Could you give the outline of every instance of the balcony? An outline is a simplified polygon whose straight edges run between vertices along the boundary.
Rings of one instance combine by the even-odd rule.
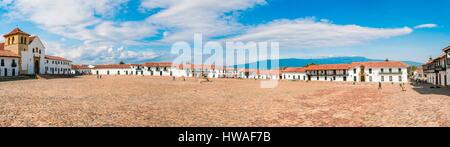
[[[312,76],[349,76],[349,74],[347,73],[343,74],[345,73],[325,73],[327,74],[323,73],[308,73],[305,75]]]
[[[435,72],[444,71],[447,69],[443,66],[441,65],[436,65],[434,68]]]

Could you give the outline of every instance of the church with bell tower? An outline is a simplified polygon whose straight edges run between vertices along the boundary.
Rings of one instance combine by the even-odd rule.
[[[0,69],[0,76],[5,76],[13,75],[11,76],[24,75],[51,74],[65,74],[69,73],[70,69],[71,61],[65,59],[61,57],[51,56],[46,55],[46,49],[44,45],[38,36],[33,36],[21,30],[21,29],[17,27],[7,34],[3,35],[5,42],[0,44],[0,58],[11,58],[11,69],[6,69],[5,72],[7,74],[1,74],[2,71]],[[8,59],[0,59],[3,61]],[[16,58],[18,58],[16,62]]]

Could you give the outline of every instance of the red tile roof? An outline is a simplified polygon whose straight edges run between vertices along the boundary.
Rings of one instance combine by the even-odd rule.
[[[72,65],[71,68],[74,69],[92,69],[87,65]]]
[[[96,65],[95,64],[94,69],[125,69],[133,67],[131,66],[136,66],[139,64],[105,64],[103,65]]]
[[[29,37],[29,44],[33,42],[32,41],[38,36],[33,36]]]
[[[8,57],[15,58],[19,58],[21,57],[16,54],[8,50],[0,50],[0,57]]]
[[[290,67],[286,68],[283,70],[281,71],[284,72],[304,72],[307,70],[304,68],[288,68]]]
[[[305,70],[333,70],[348,69],[350,68],[350,64],[324,64],[322,65],[311,65],[307,67],[305,67]]]
[[[13,29],[10,33],[4,35],[4,37],[5,37],[18,34],[27,35],[29,36],[29,34],[24,32],[20,29],[18,28]]]
[[[0,57],[9,57],[16,58],[20,58],[20,56],[13,52],[8,50],[4,50],[4,43],[0,43]]]
[[[366,67],[408,67],[408,65],[402,62],[396,61],[381,61],[379,62],[354,62],[352,63],[352,67],[354,67],[364,65]]]
[[[45,58],[46,59],[57,60],[62,61],[66,61],[71,62],[71,61],[61,57],[55,56],[46,55]]]
[[[147,62],[143,64],[144,66],[151,67],[168,67],[172,66],[172,63],[170,62]]]
[[[450,50],[450,46],[447,47],[442,50],[445,52],[448,50]]]
[[[224,69],[224,67],[222,66],[211,65],[207,64],[202,64],[204,65],[200,64],[179,64],[174,66],[178,67],[176,68],[192,69]],[[227,69],[226,67],[225,69]]]

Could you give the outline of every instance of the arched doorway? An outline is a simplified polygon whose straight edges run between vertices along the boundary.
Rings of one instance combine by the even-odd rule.
[[[39,74],[40,68],[40,64],[38,59],[36,59],[34,65],[34,74]]]

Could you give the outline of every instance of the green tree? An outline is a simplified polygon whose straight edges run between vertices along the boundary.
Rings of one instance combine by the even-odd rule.
[[[124,61],[120,61],[119,64],[125,64],[125,62]]]

